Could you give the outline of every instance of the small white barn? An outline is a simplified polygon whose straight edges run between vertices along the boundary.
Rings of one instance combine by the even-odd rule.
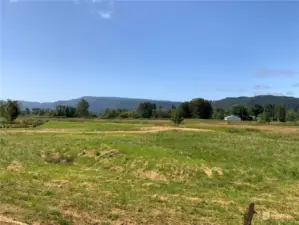
[[[229,121],[241,121],[241,118],[237,116],[233,115],[232,115],[225,117],[224,120]]]

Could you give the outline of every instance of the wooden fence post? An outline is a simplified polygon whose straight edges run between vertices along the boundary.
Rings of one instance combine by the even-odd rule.
[[[244,221],[243,225],[252,225],[252,221],[254,213],[255,214],[257,214],[254,209],[254,203],[250,203],[250,204],[247,211],[244,214]]]

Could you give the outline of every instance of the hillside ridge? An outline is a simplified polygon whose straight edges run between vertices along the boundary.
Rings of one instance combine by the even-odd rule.
[[[95,112],[102,112],[107,108],[114,109],[119,108],[131,110],[135,109],[140,103],[145,102],[151,102],[157,105],[157,107],[167,108],[170,109],[172,105],[177,106],[183,102],[177,101],[158,100],[150,99],[129,98],[123,97],[102,97],[88,96],[84,96],[79,98],[67,100],[61,100],[53,102],[48,102],[20,101],[22,108],[45,108],[54,109],[57,105],[61,105],[76,106],[80,99],[84,98],[89,102],[90,106],[90,111]],[[249,107],[255,104],[259,104],[263,105],[270,104],[276,104],[283,105],[287,108],[294,108],[299,110],[299,98],[293,97],[283,96],[263,95],[258,96],[250,97],[243,96],[237,97],[228,97],[223,99],[211,101],[214,108],[215,107],[229,108],[235,105],[243,105]]]

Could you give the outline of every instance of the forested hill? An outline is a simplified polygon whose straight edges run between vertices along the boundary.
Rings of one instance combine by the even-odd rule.
[[[124,109],[132,110],[136,109],[139,104],[143,102],[150,102],[155,103],[157,107],[168,108],[166,109],[171,109],[172,105],[178,106],[182,103],[180,102],[166,101],[159,100],[139,99],[130,98],[108,97],[92,97],[86,96],[81,98],[65,101],[58,101],[50,103],[29,102],[27,101],[20,101],[22,109],[23,108],[31,108],[29,109],[36,108],[45,108],[54,109],[58,105],[64,105],[71,106],[75,107],[82,98],[83,98],[88,101],[90,106],[89,110],[93,112],[103,112],[106,108],[113,109],[119,109],[117,108]]]
[[[213,106],[214,107],[229,108],[235,105],[241,105],[249,107],[255,105],[253,104],[258,104],[262,105],[271,104],[281,105],[287,108],[299,109],[299,98],[282,96],[264,95],[260,95],[262,96],[246,97],[234,97],[226,98],[221,100],[215,101],[212,102]]]
[[[164,101],[159,100],[139,99],[128,98],[108,97],[84,97],[65,101],[60,101],[48,103],[31,102],[25,101],[20,101],[22,108],[44,108],[55,109],[56,105],[61,105],[76,106],[79,100],[83,98],[89,102],[90,106],[90,111],[95,112],[103,112],[106,108],[115,109],[119,108],[131,110],[136,109],[139,104],[143,102],[151,102],[157,105],[157,107],[161,106],[162,108],[166,108],[170,109],[173,105],[177,106],[182,102]],[[246,97],[240,97],[226,98],[221,100],[213,101],[213,107],[229,108],[235,105],[251,106],[255,104],[259,104],[263,105],[270,104],[277,104],[285,106],[287,108],[291,108],[299,110],[299,98],[281,96],[263,95],[264,96]]]

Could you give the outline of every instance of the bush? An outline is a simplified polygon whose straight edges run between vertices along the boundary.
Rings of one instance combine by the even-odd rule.
[[[30,128],[37,127],[42,125],[46,122],[48,122],[48,120],[42,120],[30,119],[26,119],[28,120],[13,121],[15,122],[11,123],[7,121],[1,121],[0,124],[0,128]]]
[[[179,126],[182,122],[184,119],[182,115],[181,110],[177,109],[172,112],[171,121],[177,126]]]

